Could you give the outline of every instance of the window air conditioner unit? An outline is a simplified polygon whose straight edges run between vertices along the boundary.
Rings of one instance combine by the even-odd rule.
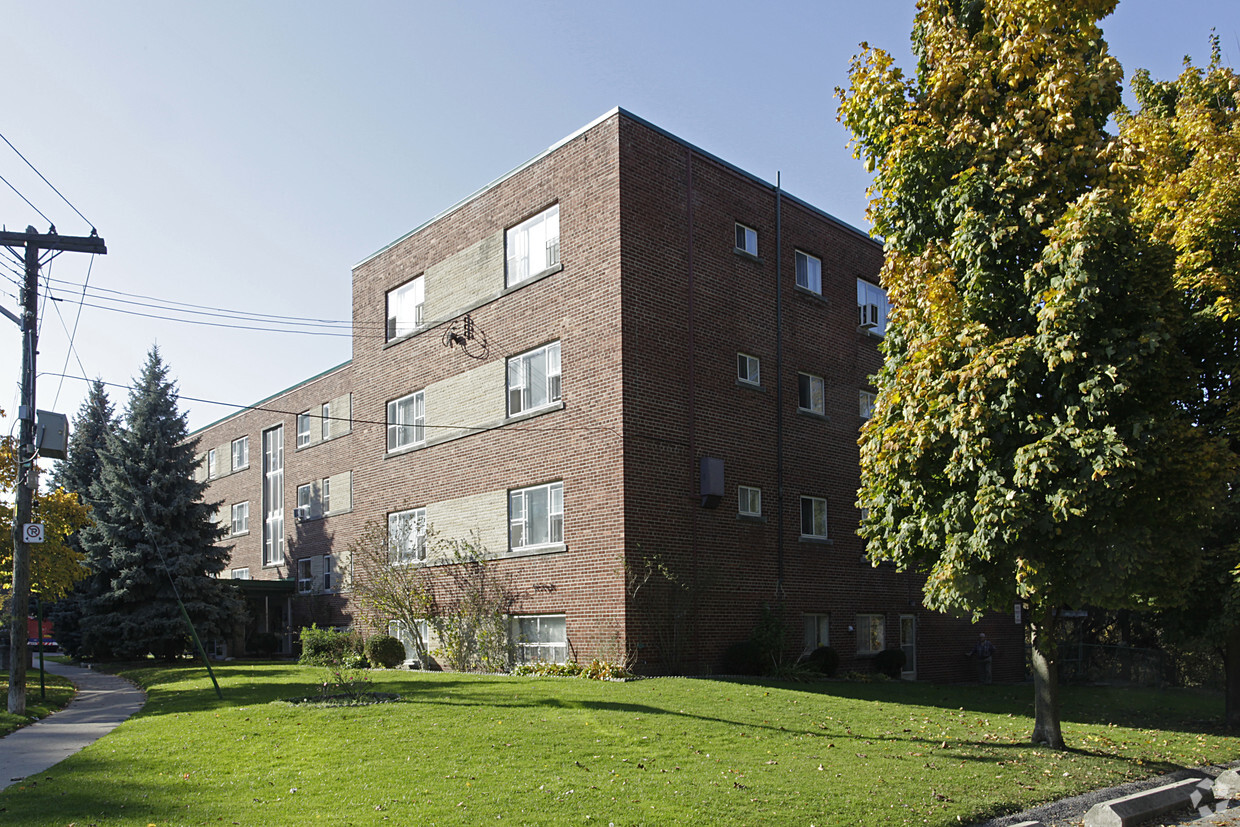
[[[294,517],[296,520],[303,521],[308,519],[310,515],[310,508],[307,506],[302,506],[294,508]]]
[[[879,318],[879,309],[877,304],[862,304],[858,306],[859,314],[859,327],[865,330],[872,330],[878,328]]]

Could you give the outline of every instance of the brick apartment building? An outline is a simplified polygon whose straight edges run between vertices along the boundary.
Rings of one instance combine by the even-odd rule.
[[[639,671],[716,671],[725,648],[749,635],[768,607],[783,619],[790,648],[833,645],[846,668],[859,668],[882,647],[905,648],[907,677],[965,681],[975,674],[963,655],[980,628],[921,607],[919,578],[868,564],[857,535],[858,430],[867,413],[888,309],[877,280],[882,248],[860,231],[618,108],[361,262],[353,271],[353,359],[196,432],[205,475],[231,534],[233,578],[246,580],[253,630],[290,631],[307,624],[384,627],[384,618],[365,618],[347,590],[348,546],[370,525],[387,525],[404,538],[396,555],[429,566],[422,526],[442,537],[476,535],[521,597],[513,621],[520,657],[547,659],[632,658]],[[1019,678],[1023,667],[1021,626],[996,615],[979,625],[999,645],[996,679]]]

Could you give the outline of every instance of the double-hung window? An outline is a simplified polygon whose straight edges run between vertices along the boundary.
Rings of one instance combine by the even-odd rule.
[[[331,509],[330,490],[330,478],[323,478],[321,481],[321,511],[325,516]]]
[[[424,392],[420,391],[387,403],[387,448],[389,452],[413,445],[422,444],[425,440],[425,415]]]
[[[298,414],[296,422],[296,446],[299,448],[309,445],[311,438],[310,412],[306,411]]]
[[[830,645],[829,629],[831,617],[827,614],[803,614],[804,627],[803,650],[807,654],[820,647]]]
[[[298,589],[299,593],[304,594],[310,593],[313,589],[313,562],[312,558],[301,558],[297,560],[297,573]]]
[[[857,614],[856,620],[857,650],[859,654],[872,654],[882,651],[885,647],[885,617],[881,614]]]
[[[760,360],[758,357],[742,353],[737,353],[737,375],[738,381],[752,385],[760,385],[761,378],[760,373]]]
[[[566,631],[566,619],[564,615],[515,616],[512,621],[512,631],[515,642],[515,655],[518,663],[565,663],[568,658],[568,651]]]
[[[321,406],[321,413],[320,417],[321,421],[320,428],[321,433],[320,435],[322,440],[326,440],[330,438],[331,424],[331,408],[330,403],[323,403]]]
[[[215,478],[218,474],[218,470],[217,453],[216,449],[210,449],[207,453],[207,474],[208,478]]]
[[[539,348],[508,359],[507,366],[508,412],[510,416],[557,403],[561,397],[560,342],[553,342]]]
[[[874,406],[876,398],[876,394],[872,392],[864,390],[859,390],[859,413],[861,418],[867,420],[873,417]]]
[[[335,556],[329,554],[322,557],[322,579],[323,577],[322,587],[323,591],[328,592],[335,590],[338,586],[338,580],[335,568]]]
[[[560,210],[557,204],[508,230],[506,234],[507,285],[511,286],[534,277],[558,264],[560,260]]]
[[[296,509],[295,516],[300,520],[307,520],[311,515],[312,490],[310,484],[302,484],[297,487],[296,492]]]
[[[418,276],[412,280],[386,293],[386,339],[390,341],[403,337],[412,333],[423,324],[424,292],[425,294],[424,276]]]
[[[885,334],[889,308],[886,291],[880,287],[858,278],[857,285],[857,297],[859,316],[859,326],[863,329],[879,335]]]
[[[248,533],[248,525],[249,503],[245,502],[233,504],[231,508],[231,533],[234,535]]]
[[[821,415],[825,415],[824,380],[820,377],[804,373],[798,373],[798,410]]]
[[[251,580],[249,567],[242,567],[240,568],[235,568],[231,570],[231,579],[238,580]]]
[[[555,545],[563,542],[563,483],[555,483],[510,491],[509,499],[510,546],[512,550]]]
[[[758,253],[758,238],[756,230],[738,222],[735,225],[735,250],[757,257]]]
[[[761,497],[761,489],[756,487],[744,486],[738,486],[738,513],[740,516],[753,517],[760,517],[762,512]]]
[[[388,533],[389,559],[393,565],[402,565],[426,560],[427,537],[426,508],[418,508],[388,514]]]
[[[822,291],[821,270],[821,260],[814,256],[796,249],[795,254],[796,282],[797,286],[821,295]]]
[[[248,467],[249,463],[248,442],[248,435],[240,438],[233,440],[231,444],[231,452],[232,470],[235,471]]]
[[[801,536],[806,538],[819,539],[828,539],[827,509],[827,501],[822,498],[803,495],[800,499],[801,523]]]

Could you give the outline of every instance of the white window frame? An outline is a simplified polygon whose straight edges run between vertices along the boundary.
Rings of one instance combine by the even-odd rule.
[[[557,266],[560,262],[560,204],[556,204],[507,230],[505,236],[506,270],[506,285],[511,286],[527,281]]]
[[[207,453],[207,475],[208,479],[216,478],[218,475],[218,464],[217,449],[209,449]]]
[[[735,250],[757,257],[758,255],[758,233],[756,229],[736,221],[735,226]]]
[[[249,509],[249,501],[238,503],[231,505],[231,534],[235,536],[249,533],[248,523]]]
[[[561,399],[562,380],[561,365],[561,346],[559,340],[508,358],[506,376],[508,415],[512,416],[557,405]]]
[[[387,451],[391,452],[412,446],[422,444],[426,441],[425,428],[425,402],[424,391],[417,391],[387,403]]]
[[[238,580],[251,580],[249,567],[241,567],[239,568],[235,568],[231,570],[231,579]]]
[[[249,467],[248,435],[233,440],[231,444],[231,454],[232,470],[235,471]]]
[[[801,537],[812,539],[828,539],[828,530],[829,526],[827,500],[821,497],[802,495],[800,499],[800,515]]]
[[[808,654],[818,648],[825,646],[830,646],[830,613],[805,613],[803,617],[804,621],[803,654]]]
[[[797,286],[819,295],[823,295],[821,271],[822,260],[818,257],[800,250],[795,250],[795,277]]]
[[[296,493],[296,509],[295,513],[299,520],[304,521],[310,518],[312,511],[312,488],[311,484],[308,483],[297,486]]]
[[[857,654],[875,654],[885,649],[885,615],[878,613],[861,613],[856,615],[856,626]]]
[[[322,590],[325,592],[334,592],[339,590],[338,574],[336,571],[336,561],[335,556],[331,554],[327,554],[322,556]]]
[[[511,617],[511,633],[513,644],[514,659],[518,663],[565,663],[568,659],[568,646],[566,616],[562,614],[551,614],[547,615],[519,615]]]
[[[283,441],[284,425],[279,425],[262,433],[263,478],[263,566],[283,565],[285,557],[284,518],[284,446]]]
[[[330,402],[324,402],[321,406],[321,419],[320,434],[321,440],[325,441],[330,438],[331,422],[331,409]]]
[[[330,478],[323,478],[321,481],[320,495],[321,509],[321,514],[326,515],[330,510]]]
[[[825,415],[825,383],[822,377],[803,372],[798,372],[798,411],[815,414],[821,416]]]
[[[424,507],[388,513],[388,531],[389,559],[392,565],[397,566],[419,563],[426,561],[427,543],[427,531],[426,510]]]
[[[743,352],[737,352],[737,378],[739,382],[754,386],[760,386],[761,376],[760,358]]]
[[[385,327],[386,341],[393,341],[412,334],[424,325],[425,276],[419,275],[413,279],[385,293]]]
[[[749,517],[760,517],[762,513],[761,491],[758,487],[738,485],[738,515]]]
[[[297,586],[299,594],[308,594],[312,592],[314,587],[313,564],[313,558],[309,557],[300,558],[296,561],[297,571]]]
[[[388,625],[388,635],[397,639],[401,642],[405,650],[405,661],[416,661],[418,657],[418,651],[414,644],[407,625],[404,620],[389,620]],[[429,651],[429,623],[425,620],[416,620],[414,634],[416,634],[422,644],[422,651]]]
[[[519,550],[559,546],[563,544],[563,482],[557,482],[511,490],[509,494],[509,548],[514,551]],[[546,504],[545,514],[537,515],[531,514],[531,505],[539,503],[544,500]]]
[[[872,418],[876,399],[876,393],[864,390],[859,390],[859,414],[862,419],[868,420]]]
[[[886,290],[862,279],[857,279],[857,296],[860,327],[876,335],[881,336],[885,335],[889,312],[889,305]]]
[[[301,448],[309,445],[311,440],[310,415],[309,410],[301,413],[297,414],[296,423],[296,447]]]

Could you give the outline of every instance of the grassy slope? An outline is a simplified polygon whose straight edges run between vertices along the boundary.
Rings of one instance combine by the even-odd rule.
[[[319,708],[271,702],[311,692],[322,671],[289,666],[232,664],[217,669],[226,697],[219,703],[200,668],[148,669],[128,673],[151,692],[146,710],[102,741],[48,772],[0,794],[0,821],[25,824],[305,824],[473,824],[481,822],[579,824],[780,824],[850,825],[953,824],[1169,769],[1240,757],[1240,740],[1211,731],[1218,700],[1186,693],[1088,689],[1065,691],[1065,735],[1076,751],[1059,753],[1029,747],[1031,692],[1027,687],[940,687],[917,684],[762,685],[665,678],[621,684],[575,680],[376,672],[376,688],[403,693],[404,703],[348,708]]]
[[[0,705],[0,737],[40,719],[66,706],[76,693],[70,681],[48,673],[45,677],[46,699],[41,697],[39,670],[34,669],[27,672],[27,694],[26,715],[20,716],[3,711],[4,707]],[[0,698],[7,698],[8,688],[8,673],[0,673]]]

